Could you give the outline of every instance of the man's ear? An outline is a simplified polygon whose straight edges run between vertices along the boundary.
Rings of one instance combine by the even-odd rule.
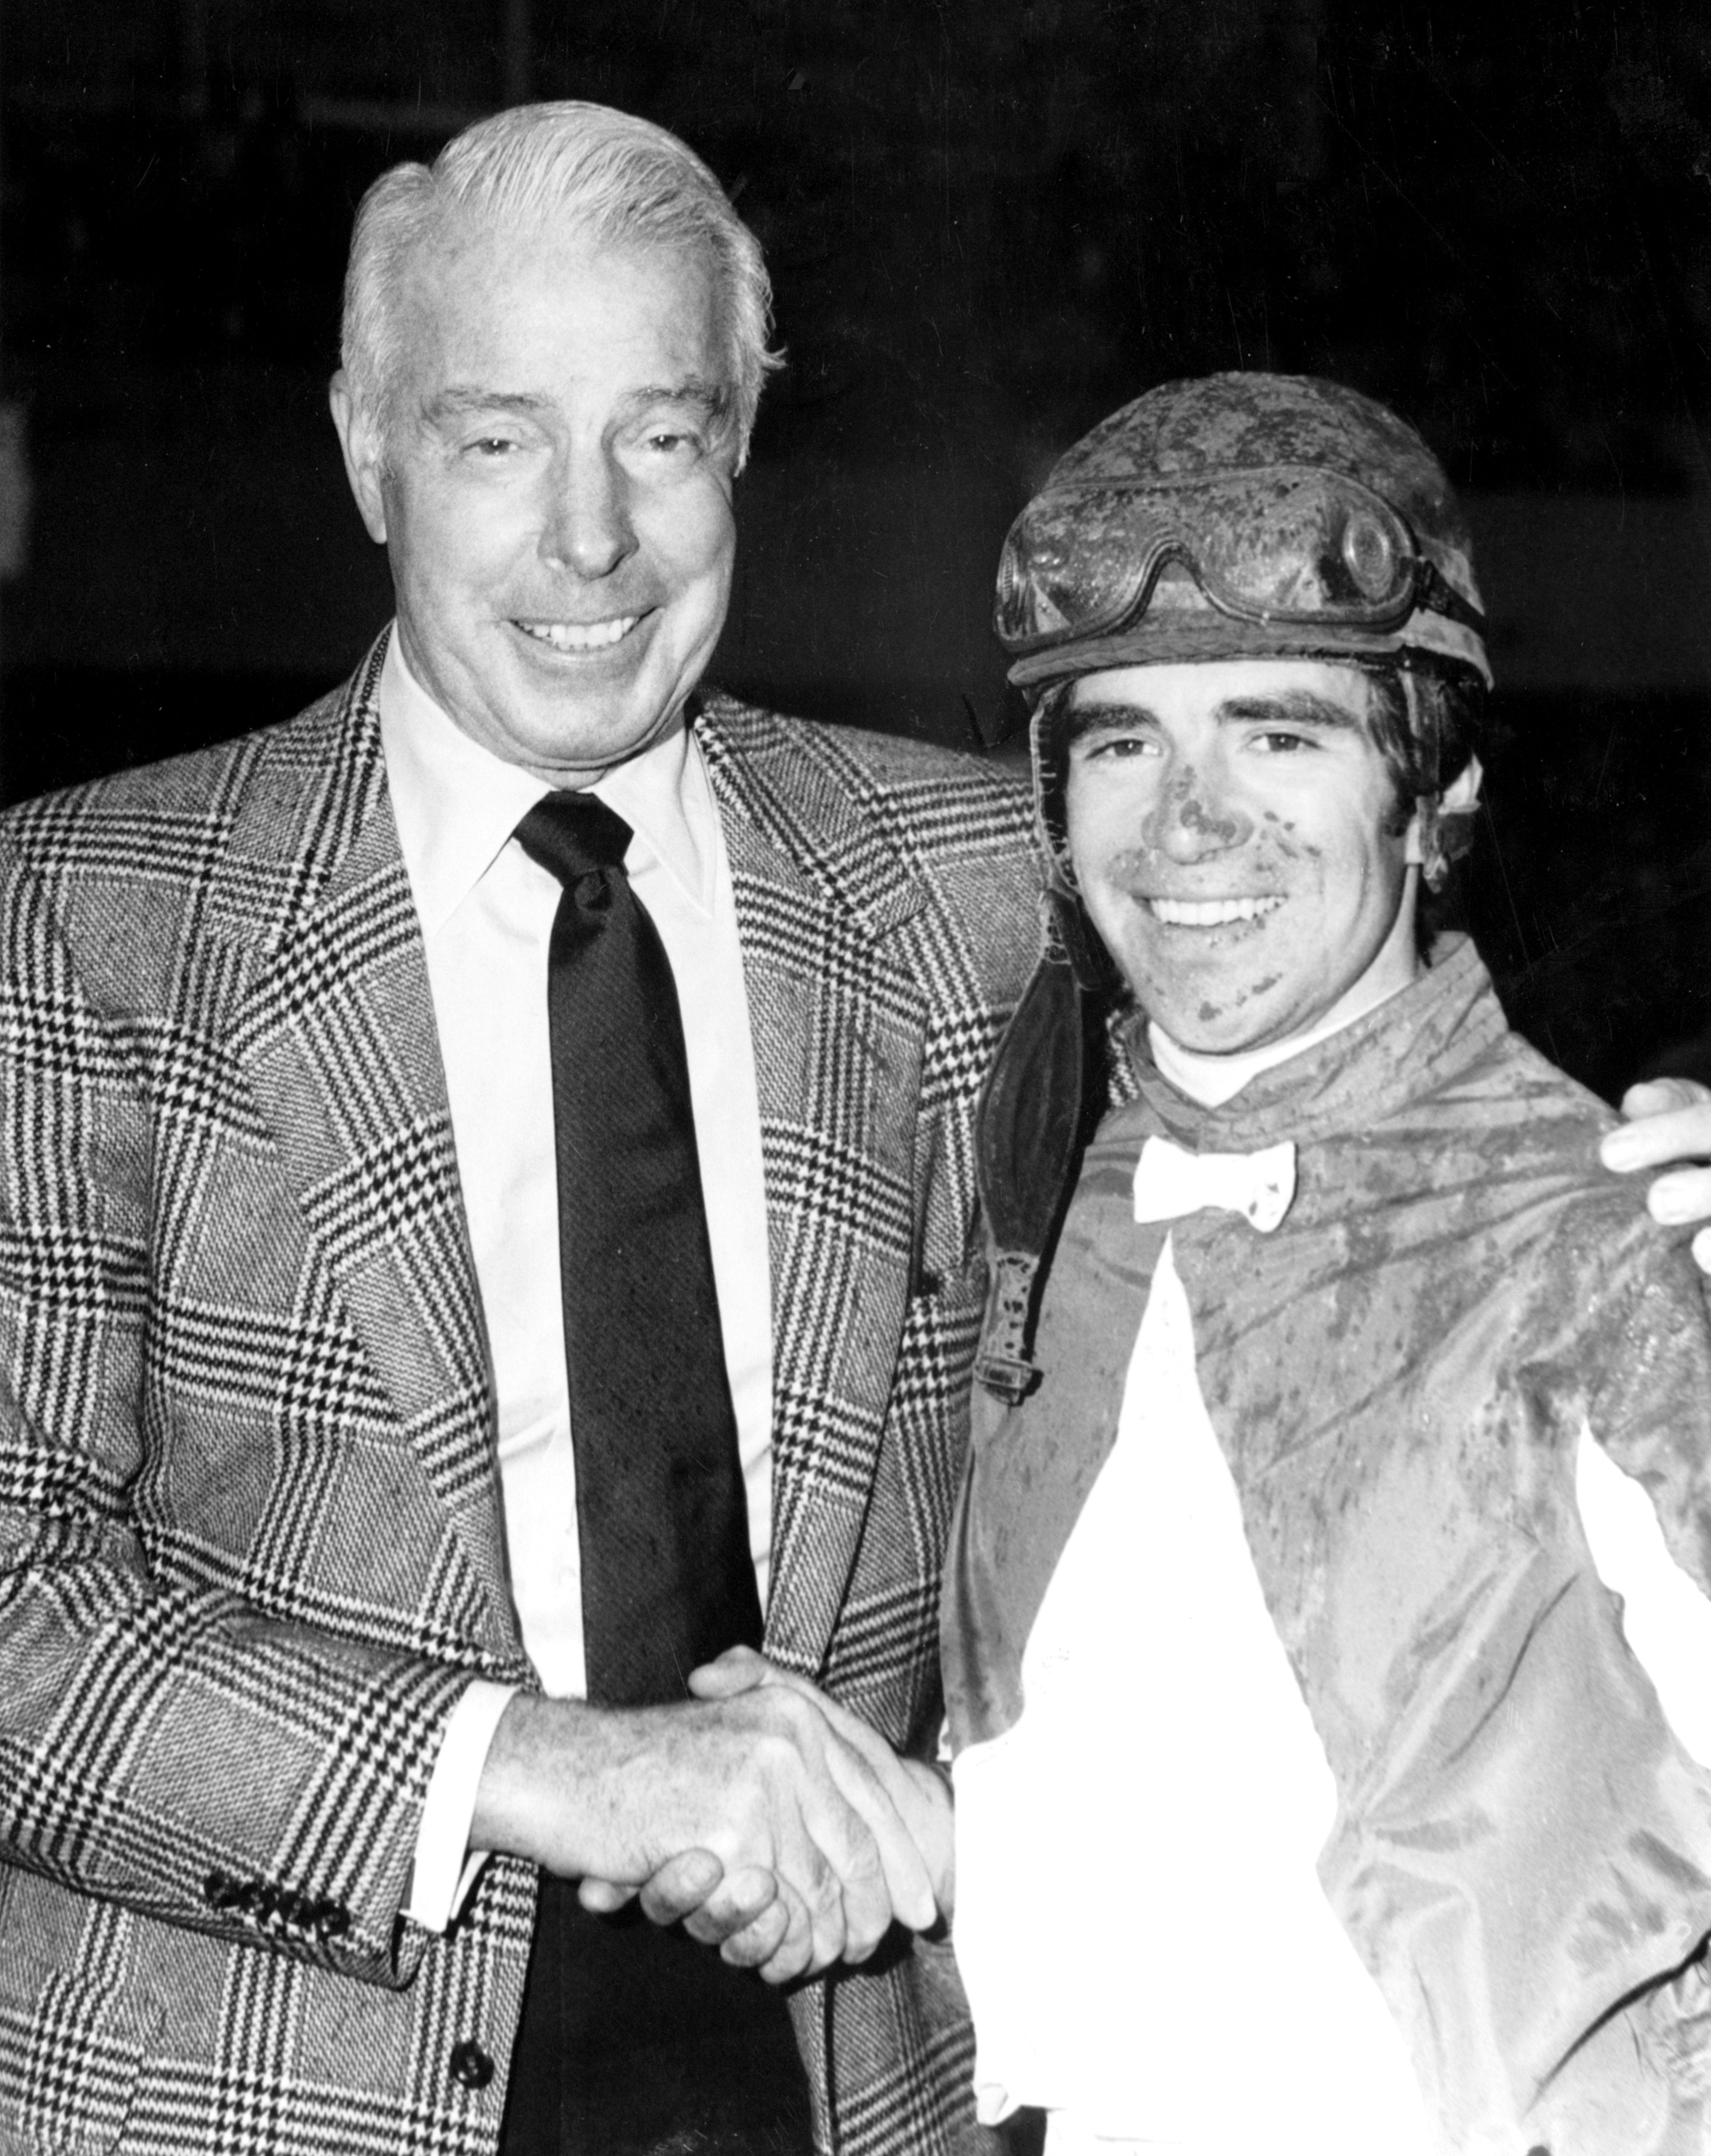
[[[347,479],[366,530],[375,542],[384,543],[387,536],[382,481],[384,460],[379,430],[356,400],[343,368],[332,376],[329,387],[329,400],[333,422],[340,440]]]
[[[1433,802],[1431,797],[1421,797],[1408,829],[1404,860],[1442,872],[1443,863],[1465,848],[1465,834],[1461,846],[1452,845],[1446,855],[1438,838],[1439,829],[1445,819],[1469,816],[1477,806],[1483,781],[1483,768],[1477,756],[1470,755],[1463,769]]]

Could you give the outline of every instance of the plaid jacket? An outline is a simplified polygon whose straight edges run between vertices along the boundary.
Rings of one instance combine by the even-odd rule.
[[[489,1376],[420,937],[387,798],[374,700],[383,641],[351,683],[279,729],[26,806],[0,825],[0,2151],[470,2152],[494,2147],[532,1922],[533,1871],[495,1859],[443,1940],[402,1917],[418,1812],[441,1726],[470,1673],[531,1681],[505,1581]],[[935,1609],[984,1286],[974,1214],[971,1110],[999,1027],[1033,962],[1037,937],[1026,798],[976,763],[906,743],[803,726],[714,696],[697,721],[727,832],[755,1029],[776,1305],[776,1543],[767,1645],[909,1747],[930,1743],[940,1715]],[[920,1946],[794,1999],[825,2149],[944,2153],[973,2146],[968,2025],[945,1948]],[[464,2087],[449,2062],[471,2041],[496,2062],[487,2087]]]

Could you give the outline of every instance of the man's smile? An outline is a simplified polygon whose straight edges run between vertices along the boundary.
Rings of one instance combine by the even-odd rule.
[[[613,616],[595,623],[583,624],[556,620],[539,620],[512,617],[512,625],[534,641],[548,644],[556,651],[569,653],[602,651],[618,644],[633,630],[644,616],[641,613]]]
[[[1214,899],[1189,900],[1159,896],[1143,896],[1140,902],[1155,920],[1166,926],[1198,928],[1219,927],[1260,919],[1278,909],[1283,902],[1281,894],[1273,893]]]

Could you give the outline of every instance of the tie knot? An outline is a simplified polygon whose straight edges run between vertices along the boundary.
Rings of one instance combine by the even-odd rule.
[[[621,866],[633,834],[627,822],[591,793],[563,789],[544,797],[520,821],[515,834],[527,855],[566,886],[581,878]]]

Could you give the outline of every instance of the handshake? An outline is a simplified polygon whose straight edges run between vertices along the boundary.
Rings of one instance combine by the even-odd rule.
[[[951,1801],[946,1777],[923,1762],[899,1758],[872,1727],[808,1682],[740,1646],[690,1675],[689,1704],[616,1710],[522,1694],[510,1702],[494,1738],[476,1804],[473,1845],[519,1854],[580,1881],[584,1906],[607,1913],[639,1897],[644,1914],[658,1924],[682,1922],[690,1935],[774,1984],[871,1954],[894,1922],[922,1931],[950,1913],[953,1874]]]

